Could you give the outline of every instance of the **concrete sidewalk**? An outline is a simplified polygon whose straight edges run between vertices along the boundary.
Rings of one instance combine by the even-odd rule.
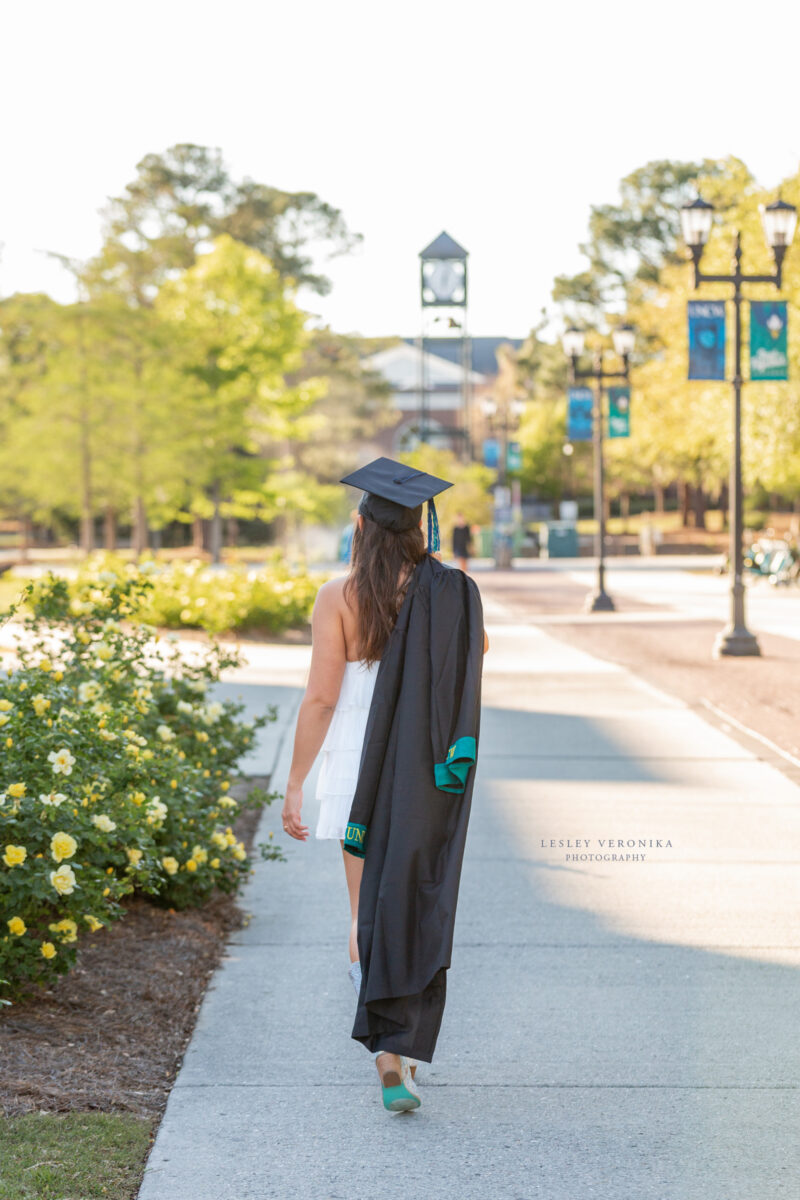
[[[210,986],[152,1152],[138,1200],[368,1200],[392,1196],[468,1200],[768,1200],[796,1195],[798,1166],[798,1012],[800,789],[686,708],[619,669],[566,646],[530,626],[489,626],[481,749],[443,1025],[434,1063],[420,1066],[421,1110],[392,1116],[382,1109],[376,1071],[365,1050],[350,1038],[355,1000],[346,971],[349,910],[340,850],[335,842],[288,843],[286,864],[259,863],[242,901],[253,918],[230,941],[226,959]],[[262,770],[277,751],[274,786],[283,787],[291,748],[291,725],[307,658],[281,674],[285,736],[255,755]],[[257,701],[270,680],[267,660],[231,687]],[[260,835],[285,843],[278,808],[266,811]],[[663,846],[600,847],[599,839],[661,841]],[[305,817],[314,832],[314,778],[307,781]],[[645,858],[612,861],[608,852]]]

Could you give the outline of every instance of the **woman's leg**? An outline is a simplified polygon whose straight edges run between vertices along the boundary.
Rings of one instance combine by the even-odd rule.
[[[344,851],[344,843],[341,839],[342,850],[350,902],[351,916],[351,922],[349,942],[349,952],[350,962],[358,961],[357,932],[358,904],[359,891],[363,870],[363,859]]]
[[[363,870],[363,859],[344,851],[344,842],[341,840],[351,911],[351,923],[349,943],[349,955],[351,964],[358,961],[357,929],[358,923],[358,904],[359,892]],[[386,1078],[385,1086],[394,1086],[400,1082],[401,1065],[399,1056],[388,1052],[382,1052],[379,1059],[375,1058],[382,1081]],[[412,1078],[416,1071],[416,1063],[412,1069]]]

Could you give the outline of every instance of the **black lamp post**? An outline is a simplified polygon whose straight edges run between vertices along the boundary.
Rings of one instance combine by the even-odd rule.
[[[594,449],[594,509],[597,528],[595,543],[597,562],[597,591],[588,597],[586,606],[588,611],[614,611],[615,605],[605,589],[605,525],[603,405],[604,385],[609,380],[629,381],[629,357],[634,348],[635,336],[633,328],[626,324],[613,329],[614,350],[623,362],[623,371],[606,371],[603,366],[603,350],[595,351],[592,368],[580,370],[577,364],[584,347],[584,333],[573,327],[566,329],[563,338],[564,350],[570,360],[570,379],[573,383],[580,379],[591,379],[594,383],[593,439]]]
[[[481,400],[481,408],[488,428],[494,433],[499,433],[498,470],[495,492],[495,500],[493,522],[493,553],[496,569],[511,569],[512,563],[513,535],[510,531],[512,511],[509,505],[509,491],[507,486],[509,435],[516,426],[525,408],[524,402],[502,394],[499,401],[490,396]]]
[[[705,274],[700,271],[700,260],[711,230],[714,210],[711,205],[699,198],[681,209],[683,235],[693,259],[695,289],[703,283],[730,283],[734,286],[735,326],[732,432],[733,445],[730,478],[730,571],[732,579],[730,594],[730,621],[714,643],[713,656],[757,656],[761,652],[756,637],[746,626],[743,574],[743,501],[741,458],[741,395],[742,387],[741,344],[742,283],[769,283],[781,288],[783,260],[794,235],[797,219],[796,208],[780,199],[767,206],[761,206],[761,216],[766,240],[773,252],[775,271],[771,274],[744,274],[741,269],[741,233],[736,234],[732,274]]]

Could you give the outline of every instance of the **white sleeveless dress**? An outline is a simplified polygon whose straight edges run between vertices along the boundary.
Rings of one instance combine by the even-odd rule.
[[[379,661],[369,665],[360,660],[346,662],[339,697],[321,751],[321,763],[315,795],[320,804],[318,819],[315,833],[316,838],[344,839],[357,781],[366,727]]]

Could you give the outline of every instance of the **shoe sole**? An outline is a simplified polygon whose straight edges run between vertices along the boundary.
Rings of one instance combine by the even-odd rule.
[[[412,1095],[401,1085],[397,1088],[384,1088],[383,1104],[386,1109],[393,1112],[406,1111],[418,1108],[421,1103],[420,1099]],[[401,1093],[396,1096],[392,1093]]]
[[[408,1089],[403,1082],[399,1073],[394,1070],[388,1070],[381,1078],[382,1091],[384,1107],[389,1111],[395,1112],[415,1109],[421,1106],[421,1099]]]

